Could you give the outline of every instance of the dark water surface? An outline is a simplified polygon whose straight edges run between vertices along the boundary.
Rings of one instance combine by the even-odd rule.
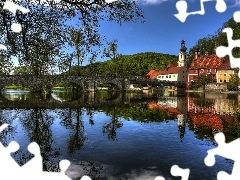
[[[141,179],[153,179],[157,176],[162,176],[166,179],[181,179],[170,174],[170,169],[175,164],[182,168],[190,168],[190,179],[217,179],[217,172],[223,170],[230,173],[233,165],[231,160],[227,160],[220,156],[216,156],[216,164],[212,167],[208,167],[203,163],[208,150],[217,146],[213,137],[216,132],[224,132],[228,142],[239,137],[238,110],[238,94],[218,94],[210,93],[202,94],[194,93],[178,96],[170,93],[160,94],[149,94],[145,95],[139,94],[112,94],[108,93],[76,95],[65,92],[54,92],[51,97],[44,97],[25,92],[23,93],[2,93],[0,107],[1,123],[7,122],[11,125],[0,135],[1,141],[5,146],[15,139],[21,146],[21,150],[12,155],[20,165],[24,164],[31,158],[31,154],[27,152],[27,147],[30,142],[35,141],[40,145],[44,162],[44,170],[57,171],[59,160],[66,159],[71,160],[71,165],[67,172],[70,178],[76,179],[88,174],[93,179]],[[46,102],[46,107],[38,107],[42,102]],[[68,103],[65,108],[64,103]]]

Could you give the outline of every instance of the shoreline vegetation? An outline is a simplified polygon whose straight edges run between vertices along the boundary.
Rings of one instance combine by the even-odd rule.
[[[13,85],[6,86],[2,89],[5,90],[9,90],[26,91],[35,92],[33,88],[21,85],[17,85],[13,84]],[[214,89],[212,90],[182,90],[180,91],[189,92],[200,92],[198,93],[205,92],[209,92],[216,93],[214,92],[227,93],[237,93],[240,91],[222,90],[218,90]],[[151,92],[154,88],[145,89],[141,88],[135,88],[137,89],[125,90],[121,92],[130,93],[144,93],[144,91]],[[71,86],[61,86],[57,85],[59,86],[54,86],[52,89],[53,92],[55,90],[60,91],[72,91],[73,89],[73,87]],[[113,89],[107,86],[99,86],[98,88],[97,86],[97,91],[102,92],[109,92],[114,91]],[[174,91],[178,91],[171,89],[164,88],[161,90]]]

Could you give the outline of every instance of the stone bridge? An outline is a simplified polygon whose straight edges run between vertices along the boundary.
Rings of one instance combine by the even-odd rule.
[[[83,91],[95,91],[97,86],[103,84],[111,84],[115,86],[120,90],[128,90],[130,87],[130,82],[128,79],[121,77],[93,77],[73,76],[53,75],[34,76],[30,75],[11,75],[7,76],[0,76],[0,87],[1,89],[8,85],[15,84],[21,84],[27,86],[43,88],[41,87],[47,87],[51,89],[58,84],[62,82],[68,82],[72,84],[76,87]]]
[[[37,87],[41,90],[44,86],[51,90],[53,87],[62,82],[68,82],[73,84],[74,86],[83,91],[96,91],[98,86],[102,84],[110,84],[116,87],[120,90],[130,90],[130,84],[137,84],[161,86],[174,86],[179,87],[186,86],[182,83],[178,84],[179,83],[161,82],[154,80],[147,80],[141,77],[142,78],[130,77],[109,77],[93,76],[89,77],[83,76],[75,76],[53,75],[45,75],[41,76],[25,75],[9,75],[7,76],[0,76],[0,89],[3,89],[5,86],[13,84],[21,84],[26,86]]]

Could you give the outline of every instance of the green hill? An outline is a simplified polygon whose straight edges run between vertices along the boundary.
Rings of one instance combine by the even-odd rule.
[[[122,76],[143,76],[147,74],[151,69],[160,69],[165,68],[168,64],[170,62],[177,62],[178,60],[178,56],[174,55],[150,52],[145,52],[147,53],[140,53],[132,55],[124,55],[120,57],[116,60],[109,60],[102,62],[97,62],[90,64],[89,65],[80,67],[80,74],[84,76],[94,75],[101,76],[115,76],[113,75]],[[77,66],[75,66],[71,68],[70,74],[73,75],[77,75]],[[66,72],[62,74],[67,74],[70,72]]]

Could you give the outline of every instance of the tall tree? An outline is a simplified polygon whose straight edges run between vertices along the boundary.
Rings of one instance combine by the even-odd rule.
[[[115,71],[114,71],[116,78],[118,74],[117,75],[118,63],[119,57],[122,56],[118,53],[117,49],[118,45],[118,41],[116,40],[114,40],[108,43],[108,48],[105,48],[104,50],[104,54],[105,56],[111,58],[109,59],[113,60],[114,65],[115,67],[114,66]]]
[[[85,49],[86,45],[83,39],[83,35],[81,31],[79,30],[77,30],[73,28],[71,28],[70,31],[70,39],[69,44],[75,48],[75,53],[72,54],[77,58],[77,65],[78,69],[77,73],[79,77],[80,73],[80,65],[82,65],[84,58],[85,53],[87,53],[84,51],[89,50],[87,49],[89,48]]]
[[[123,22],[136,21],[143,18],[143,14],[140,8],[137,6],[135,1],[124,0],[111,3],[106,3],[105,0],[82,1],[64,0],[59,1],[57,0],[48,1],[30,0],[24,0],[20,2],[16,0],[11,1],[30,10],[28,14],[24,14],[18,10],[15,17],[11,12],[4,10],[0,11],[0,17],[3,21],[0,21],[0,32],[5,35],[0,41],[8,46],[9,53],[14,56],[19,56],[20,64],[24,65],[28,64],[33,68],[34,74],[38,75],[42,69],[39,65],[38,59],[47,58],[44,64],[50,63],[53,67],[54,56],[57,60],[61,60],[59,53],[59,50],[63,50],[65,43],[67,42],[66,37],[68,26],[70,26],[69,20],[78,19],[78,20],[74,25],[82,34],[82,39],[88,46],[91,50],[89,51],[94,55],[90,58],[90,62],[92,62],[96,56],[96,52],[100,51],[101,42],[104,38],[99,32],[100,21],[104,20],[115,21],[121,25]],[[11,24],[16,21],[22,25],[22,32],[19,34],[11,32]],[[45,49],[50,51],[40,51],[36,44],[41,43],[41,49]],[[2,0],[0,4],[0,9],[3,9],[4,3],[4,0]],[[51,41],[51,46],[47,45],[46,47],[46,40]]]

